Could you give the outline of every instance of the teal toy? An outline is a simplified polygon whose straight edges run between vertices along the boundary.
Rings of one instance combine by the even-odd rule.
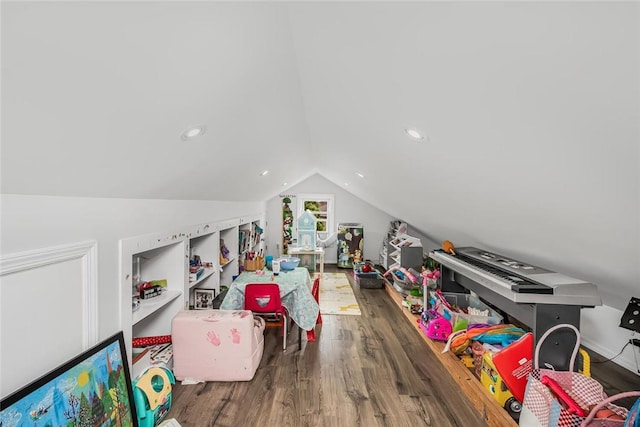
[[[137,379],[133,381],[134,399],[139,427],[153,427],[158,424],[168,413],[172,403],[172,384],[175,384],[175,378],[171,370],[162,367],[152,366],[143,372]]]

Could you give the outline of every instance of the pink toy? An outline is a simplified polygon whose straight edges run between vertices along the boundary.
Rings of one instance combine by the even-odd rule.
[[[392,272],[397,270],[402,272],[405,276],[407,278],[412,282],[417,282],[417,278],[410,272],[405,268],[400,266],[393,266],[384,273],[383,276],[386,277],[392,273]]]
[[[186,310],[177,313],[172,322],[173,362],[173,372],[177,380],[212,381],[248,381],[252,379],[260,363],[264,346],[264,320],[253,316],[252,312],[243,310]]]
[[[425,311],[418,321],[421,328],[428,338],[441,341],[446,341],[452,332],[452,327],[451,323],[436,311],[431,309]]]
[[[540,380],[540,382],[550,388],[558,398],[568,409],[569,414],[576,414],[581,417],[587,416],[587,414],[583,408],[554,380],[552,378],[543,375]]]
[[[435,280],[441,276],[439,271],[432,272],[427,269],[422,271],[421,275],[423,279],[422,283],[423,289],[423,306],[425,310],[428,306],[428,301],[429,297],[428,288],[428,284],[429,280]]]

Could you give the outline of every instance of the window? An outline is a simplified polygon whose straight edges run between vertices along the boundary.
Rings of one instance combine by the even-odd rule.
[[[332,233],[335,228],[333,207],[334,203],[334,195],[330,194],[298,194],[297,215],[298,218],[304,211],[308,210],[316,217],[317,221],[316,230],[320,239],[325,239]]]

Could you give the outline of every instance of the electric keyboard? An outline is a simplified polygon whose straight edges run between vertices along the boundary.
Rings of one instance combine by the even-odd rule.
[[[454,272],[462,275],[498,294],[516,303],[534,303],[587,306],[596,306],[602,304],[597,287],[593,284],[536,266],[473,247],[462,247],[456,249],[456,256],[440,251],[431,252],[429,256]]]
[[[580,313],[582,308],[598,306],[602,304],[597,287],[593,284],[487,251],[471,247],[455,248],[456,256],[442,251],[430,252],[429,257],[440,263],[440,271],[439,286],[443,292],[473,292],[486,302],[507,314],[504,318],[516,319],[531,328],[536,343],[548,329],[560,324],[570,324],[580,329]],[[559,370],[567,371],[570,367],[566,355],[572,353],[575,337],[563,330],[553,331],[551,344],[542,346],[539,356],[540,365],[549,364]]]

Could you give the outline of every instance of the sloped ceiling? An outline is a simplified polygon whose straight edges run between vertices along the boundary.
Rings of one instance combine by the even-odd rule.
[[[639,68],[640,10],[639,3],[553,2],[61,2],[2,2],[2,192],[16,194],[193,200],[266,200],[316,172],[393,216],[404,219],[437,241],[448,238],[460,245],[474,245],[495,250],[600,284],[606,302],[621,309],[640,286]],[[180,133],[192,125],[206,125],[207,134],[191,142],[180,141]],[[413,127],[427,135],[421,143],[411,140],[403,132]]]

